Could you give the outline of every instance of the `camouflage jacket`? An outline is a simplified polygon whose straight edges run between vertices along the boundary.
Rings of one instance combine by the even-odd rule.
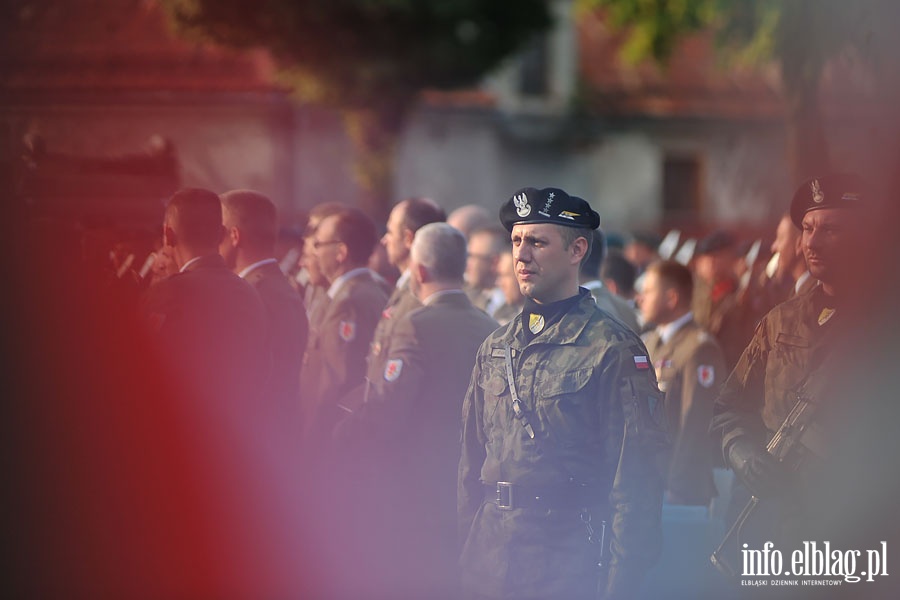
[[[712,429],[721,440],[724,450],[734,439],[747,435],[764,445],[781,424],[794,405],[809,375],[823,359],[829,348],[832,331],[842,316],[828,308],[829,300],[820,286],[808,293],[794,298],[775,307],[761,320],[751,341],[744,351],[715,404]]]
[[[463,408],[462,450],[458,476],[458,506],[461,540],[465,540],[461,558],[464,587],[490,597],[573,597],[596,585],[596,562],[579,509],[539,509],[526,507],[507,511],[485,500],[485,486],[504,481],[524,486],[564,489],[573,482],[597,490],[596,509],[612,524],[610,584],[628,585],[640,579],[661,551],[660,518],[666,438],[661,396],[642,341],[623,325],[598,309],[585,289],[580,300],[566,315],[528,342],[519,317],[494,332],[480,347]],[[536,436],[533,440],[513,412],[505,359],[505,347],[511,348],[515,385]]]

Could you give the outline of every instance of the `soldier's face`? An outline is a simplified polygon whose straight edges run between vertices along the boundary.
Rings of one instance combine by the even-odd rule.
[[[540,304],[546,304],[571,297],[577,290],[577,278],[578,266],[582,255],[575,252],[575,242],[566,248],[558,226],[549,224],[521,224],[513,227],[511,236],[516,277],[522,294]]]
[[[476,234],[469,239],[467,249],[467,260],[465,274],[465,279],[469,284],[478,289],[493,288],[496,284],[496,257],[492,251],[492,241],[490,235]]]
[[[404,225],[405,211],[403,205],[397,205],[390,213],[386,227],[386,232],[382,238],[381,243],[385,248],[389,262],[398,268],[409,257],[409,248],[406,244],[406,229]]]
[[[840,209],[819,209],[807,213],[802,219],[801,249],[810,274],[827,285],[837,283],[836,279],[840,279],[846,266],[847,259],[852,250],[851,232],[846,213]]]
[[[511,305],[516,305],[523,299],[516,276],[514,259],[510,253],[505,253],[500,258],[498,266],[497,284],[503,292],[506,302]]]
[[[777,273],[780,278],[789,273],[798,258],[798,233],[789,217],[783,217],[777,226],[775,239],[771,247],[771,252],[779,254]]]
[[[636,299],[643,318],[646,323],[652,323],[658,325],[662,325],[669,322],[666,290],[663,285],[656,271],[650,270],[645,275],[642,289]]]
[[[235,227],[235,221],[230,212],[223,207],[223,225],[226,230],[226,234],[220,243],[219,249],[219,253],[223,258],[226,264],[230,269],[234,269],[237,261],[237,249],[232,236],[232,228]]]
[[[314,235],[313,250],[319,270],[329,283],[336,279],[342,263],[341,256],[342,249],[339,247],[344,243],[338,240],[336,231],[337,217],[333,215],[325,218],[318,226]]]

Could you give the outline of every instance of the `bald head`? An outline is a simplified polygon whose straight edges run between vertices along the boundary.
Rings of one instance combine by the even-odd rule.
[[[495,220],[486,208],[475,204],[468,204],[454,210],[447,216],[447,223],[461,231],[464,235],[468,236],[473,230],[490,226],[495,224]]]

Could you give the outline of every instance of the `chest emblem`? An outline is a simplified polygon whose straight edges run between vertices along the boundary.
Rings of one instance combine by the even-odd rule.
[[[715,382],[715,371],[713,365],[700,365],[697,370],[698,381],[703,387],[710,388]]]
[[[534,334],[538,334],[543,330],[545,325],[545,321],[543,315],[532,313],[529,316],[529,330]]]
[[[818,317],[818,322],[819,326],[823,326],[832,318],[836,311],[836,309],[830,308],[823,308]]]
[[[638,370],[647,370],[650,368],[650,364],[649,360],[647,356],[643,355],[644,356],[634,356],[633,358],[635,366]]]
[[[355,337],[356,331],[356,327],[355,322],[349,321],[341,321],[339,324],[339,330],[338,332],[341,339],[347,342],[352,341]]]
[[[384,372],[384,379],[389,382],[396,381],[400,376],[402,371],[403,365],[402,359],[392,359],[387,361]]]

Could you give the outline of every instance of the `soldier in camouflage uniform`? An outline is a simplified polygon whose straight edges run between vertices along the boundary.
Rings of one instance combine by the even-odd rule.
[[[857,290],[854,283],[859,268],[852,258],[852,251],[862,239],[861,215],[857,214],[864,200],[863,183],[856,175],[832,175],[807,181],[798,188],[791,203],[791,220],[801,231],[801,249],[811,275],[822,283],[816,288],[775,307],[760,322],[753,337],[727,381],[714,409],[713,430],[720,437],[725,458],[738,477],[755,496],[764,499],[782,495],[790,478],[782,466],[766,450],[766,445],[808,385],[811,377],[822,376],[822,363],[835,349],[837,332],[848,330],[848,321],[854,317],[853,302]]]
[[[462,580],[465,595],[472,598],[616,598],[634,596],[645,573],[659,555],[661,542],[660,522],[666,437],[661,396],[643,344],[632,331],[596,308],[589,291],[577,287],[579,263],[589,251],[591,230],[599,226],[599,217],[586,202],[559,189],[524,188],[501,208],[501,222],[512,235],[516,274],[527,302],[523,314],[491,335],[480,347],[463,408],[463,432],[458,487]],[[599,561],[610,569],[606,575],[598,567]]]

